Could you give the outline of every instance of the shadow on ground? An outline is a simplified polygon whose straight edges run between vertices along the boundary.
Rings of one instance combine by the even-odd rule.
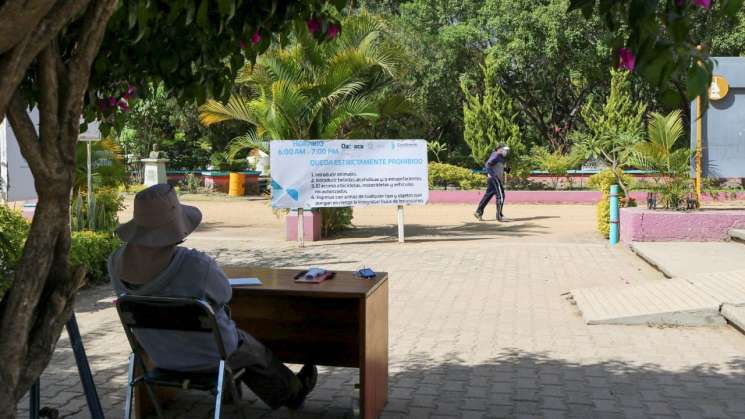
[[[513,221],[498,223],[494,220],[486,220],[482,222],[471,222],[455,226],[443,226],[416,224],[405,224],[405,240],[414,242],[419,241],[435,242],[440,241],[468,241],[488,239],[499,237],[521,237],[547,234],[547,227],[537,224],[528,222],[518,223]],[[338,233],[329,239],[324,245],[348,244],[378,242],[396,240],[398,236],[398,228],[396,224],[385,226],[375,226],[359,225],[352,229]],[[366,239],[356,242],[345,241],[338,243],[333,243],[337,239]],[[553,218],[551,217],[534,217],[516,221],[521,221],[542,218]]]
[[[655,364],[635,365],[619,361],[582,364],[554,358],[544,353],[534,353],[511,349],[504,349],[488,361],[477,364],[469,364],[457,354],[451,354],[438,361],[425,352],[410,354],[406,360],[392,360],[388,403],[385,409],[385,416],[402,418],[439,416],[478,417],[547,417],[610,418],[671,416],[676,417],[743,417],[745,413],[745,389],[742,385],[745,374],[745,359],[738,358],[727,365],[727,372],[713,365],[700,365],[687,370],[667,371]],[[294,413],[285,410],[271,411],[250,392],[246,390],[241,406],[250,418],[352,418],[352,387],[359,379],[356,369],[328,368],[322,370],[317,387],[302,410]],[[169,418],[209,418],[213,400],[207,393],[182,392],[167,409]],[[111,383],[97,383],[107,394],[101,399],[106,410],[116,403],[120,407],[125,387],[121,385],[118,393],[112,393]],[[77,373],[72,370],[46,373],[45,380],[65,380]],[[47,395],[43,395],[43,405],[58,408],[63,415],[82,411],[79,405],[73,412],[67,406],[53,406]],[[106,376],[114,373],[124,378],[126,359],[121,359],[121,365],[97,376]],[[234,406],[227,406],[223,418],[240,418]]]

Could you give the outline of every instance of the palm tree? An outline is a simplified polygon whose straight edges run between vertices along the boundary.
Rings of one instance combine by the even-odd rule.
[[[676,110],[666,115],[651,113],[648,129],[648,140],[636,144],[633,151],[632,165],[657,172],[659,178],[669,178],[686,177],[688,173],[691,155],[689,149],[676,147],[678,141],[683,135],[684,131],[680,111]]]
[[[229,120],[245,121],[253,126],[247,134],[232,140],[230,150],[233,155],[248,147],[266,149],[266,140],[340,138],[349,137],[356,121],[369,120],[397,112],[406,112],[411,108],[406,94],[383,95],[382,91],[399,77],[404,59],[403,50],[388,39],[388,29],[382,20],[366,13],[343,18],[343,32],[334,41],[318,43],[307,30],[296,30],[288,46],[272,49],[258,58],[255,66],[247,65],[240,71],[236,82],[243,93],[232,96],[226,104],[210,101],[200,108],[200,121],[207,126]]]
[[[665,208],[676,208],[683,199],[689,188],[688,183],[690,166],[691,152],[687,147],[676,147],[677,143],[683,135],[684,131],[680,111],[676,110],[666,115],[655,113],[651,114],[648,130],[648,140],[636,144],[632,153],[631,163],[638,167],[656,172],[657,189],[661,194],[660,200]]]

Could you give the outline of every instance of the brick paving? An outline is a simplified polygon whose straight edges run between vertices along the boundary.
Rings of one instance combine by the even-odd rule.
[[[390,394],[383,418],[745,418],[745,336],[728,326],[693,328],[661,328],[642,326],[587,326],[564,293],[573,288],[605,285],[638,284],[661,279],[660,275],[625,249],[611,249],[593,233],[593,209],[585,207],[515,207],[510,214],[516,220],[507,224],[469,222],[469,207],[455,206],[427,206],[432,219],[449,212],[448,226],[427,227],[427,212],[419,212],[412,242],[401,245],[392,241],[394,215],[381,221],[371,212],[361,211],[357,222],[366,228],[300,250],[278,240],[251,239],[248,231],[225,227],[198,233],[186,244],[209,252],[225,264],[249,263],[281,267],[306,267],[311,264],[337,269],[355,269],[363,265],[390,272]],[[106,286],[85,290],[78,299],[77,315],[107,418],[122,417],[128,347],[111,302],[113,295]],[[318,386],[302,410],[294,414],[284,409],[272,412],[247,390],[242,406],[250,418],[351,418],[352,389],[359,376],[355,369],[321,368]],[[42,378],[42,405],[58,408],[64,418],[89,418],[68,341],[64,333],[51,363]],[[198,393],[183,393],[167,413],[174,418],[210,418],[211,398]],[[231,405],[223,417],[240,417]],[[26,401],[19,405],[20,416],[28,415]]]

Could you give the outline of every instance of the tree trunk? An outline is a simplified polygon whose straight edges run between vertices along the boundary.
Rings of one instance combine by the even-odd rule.
[[[49,26],[42,27],[24,38],[22,45],[0,55],[0,70],[10,68],[14,71],[11,76],[0,78],[0,111],[6,111],[22,152],[30,167],[39,199],[27,240],[11,286],[0,302],[0,413],[0,419],[15,418],[17,403],[43,371],[51,358],[62,329],[74,308],[74,298],[84,279],[85,269],[81,266],[71,272],[68,256],[70,245],[70,197],[75,171],[75,150],[92,63],[98,52],[108,21],[116,6],[115,0],[87,0],[72,0],[55,7],[43,21],[50,20],[59,29],[51,36],[47,33]],[[18,81],[26,77],[33,77],[38,93],[37,98],[40,119],[38,133],[28,114],[29,102],[25,92],[18,91]],[[81,21],[72,50],[61,51],[56,40],[58,32],[74,17]],[[24,68],[20,65],[21,58],[28,61]],[[9,100],[7,92],[11,87],[13,93]],[[36,66],[29,67],[30,62],[35,60]],[[34,50],[38,53],[28,58]],[[23,72],[18,76],[19,67]]]

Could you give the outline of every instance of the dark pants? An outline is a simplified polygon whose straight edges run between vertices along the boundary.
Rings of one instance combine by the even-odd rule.
[[[504,203],[505,194],[502,182],[496,177],[488,177],[487,185],[487,189],[478,206],[477,211],[478,214],[482,214],[492,197],[496,197],[497,214],[501,216]]]
[[[234,371],[243,368],[247,369],[241,379],[260,399],[273,409],[278,409],[297,396],[302,388],[302,384],[295,374],[286,366],[274,357],[272,352],[252,336],[242,330],[238,330],[239,338],[239,346],[228,358],[228,363]]]

